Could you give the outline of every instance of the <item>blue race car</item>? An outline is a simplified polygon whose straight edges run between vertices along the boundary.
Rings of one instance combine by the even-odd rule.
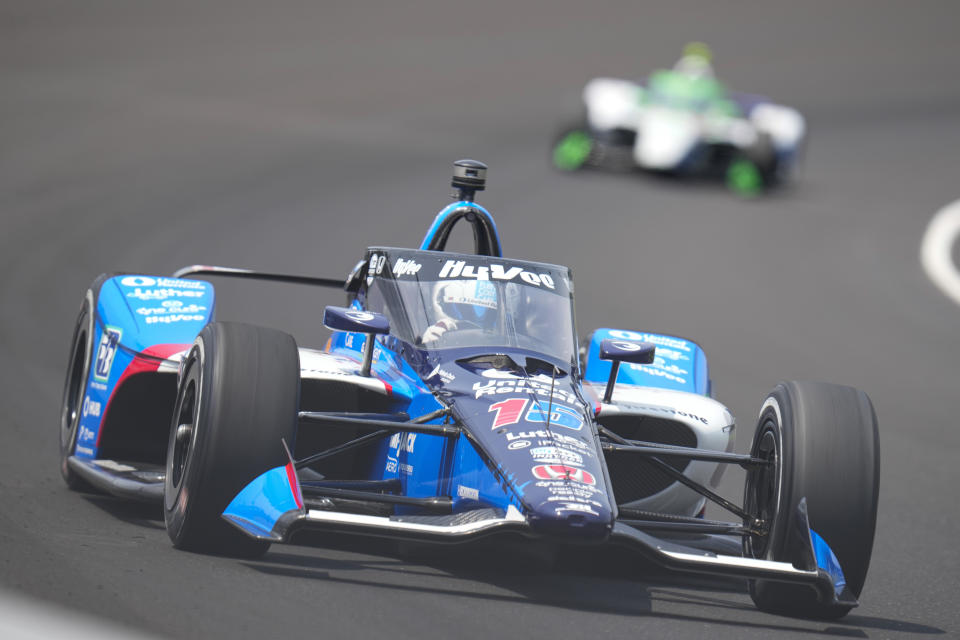
[[[753,601],[765,611],[837,619],[856,606],[868,569],[876,520],[879,456],[875,413],[866,394],[846,386],[785,381],[763,402],[750,454],[734,454],[734,416],[712,396],[706,356],[696,343],[679,337],[635,330],[599,328],[579,345],[575,326],[571,271],[563,266],[504,258],[494,218],[473,197],[485,187],[486,166],[474,161],[458,161],[453,180],[458,200],[440,211],[418,249],[371,247],[344,281],[193,265],[169,277],[139,274],[100,275],[86,293],[76,324],[67,371],[60,434],[62,475],[70,487],[163,504],[168,535],[179,549],[255,558],[302,528],[432,542],[458,542],[509,533],[542,545],[617,545],[671,570],[748,578]],[[299,347],[292,336],[273,329],[213,320],[214,287],[196,276],[255,278],[347,290],[348,306],[325,308],[323,322],[333,333],[323,350]],[[722,471],[729,463],[747,469],[742,505],[715,494]],[[451,230],[460,220],[473,227],[475,254],[444,252]],[[707,520],[703,512],[708,500],[734,514],[731,522]]]

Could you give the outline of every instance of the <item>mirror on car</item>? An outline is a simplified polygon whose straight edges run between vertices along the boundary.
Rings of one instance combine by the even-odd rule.
[[[371,334],[388,334],[390,328],[388,319],[383,314],[362,310],[333,306],[327,306],[324,311],[323,322],[324,326],[332,330],[356,332]]]
[[[655,352],[655,345],[651,343],[614,339],[602,339],[600,346],[600,358],[604,360],[612,360],[613,362],[603,398],[603,403],[610,403],[611,401],[621,361],[639,364],[650,364],[654,362]]]
[[[601,341],[600,350],[600,359],[607,360],[621,361],[641,364],[650,364],[654,362],[655,352],[655,345],[651,343],[614,339],[605,339]]]

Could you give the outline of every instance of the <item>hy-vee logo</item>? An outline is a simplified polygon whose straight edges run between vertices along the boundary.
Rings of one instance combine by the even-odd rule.
[[[415,275],[420,271],[421,265],[413,260],[406,260],[401,258],[396,261],[393,267],[393,273],[395,277],[398,277],[406,275]]]
[[[489,266],[481,266],[467,265],[465,261],[447,260],[439,273],[439,278],[473,278],[479,280],[513,280],[519,277],[522,281],[535,286],[544,286],[550,289],[555,289],[555,282],[549,274],[543,273],[539,274],[524,270],[520,267],[516,266],[506,269],[503,265],[493,264]]]

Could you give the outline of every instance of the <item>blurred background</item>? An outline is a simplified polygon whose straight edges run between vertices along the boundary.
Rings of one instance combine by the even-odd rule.
[[[406,2],[194,2],[3,0],[0,4],[0,422],[0,586],[63,611],[83,611],[128,630],[178,637],[243,637],[324,632],[332,636],[518,637],[544,633],[714,637],[718,624],[735,637],[802,637],[810,634],[884,638],[958,634],[957,411],[960,309],[930,281],[920,266],[920,242],[934,213],[960,197],[960,85],[957,81],[959,5],[951,2]],[[863,388],[877,405],[883,456],[880,513],[873,562],[860,607],[840,623],[822,624],[755,612],[743,584],[694,581],[575,564],[543,568],[506,563],[408,558],[377,543],[332,542],[327,548],[283,547],[256,564],[173,552],[157,512],[68,493],[57,473],[56,427],[70,332],[83,291],[98,273],[119,270],[164,274],[193,262],[343,278],[369,244],[417,246],[437,210],[449,202],[451,164],[464,156],[488,163],[488,189],[477,198],[496,216],[506,256],[567,264],[574,270],[579,334],[604,326],[673,333],[698,340],[709,357],[716,395],[738,417],[739,451],[747,448],[763,396],[781,379],[819,379]],[[582,115],[581,90],[597,74],[635,79],[672,64],[691,39],[710,43],[718,76],[734,89],[768,96],[803,112],[810,130],[799,178],[790,187],[756,199],[740,199],[716,183],[657,179],[643,174],[558,173],[549,164],[550,144],[559,127]],[[322,306],[343,302],[340,294],[287,286],[218,282],[218,317],[283,327],[305,344],[320,344]],[[739,500],[743,476],[730,472],[723,493]]]

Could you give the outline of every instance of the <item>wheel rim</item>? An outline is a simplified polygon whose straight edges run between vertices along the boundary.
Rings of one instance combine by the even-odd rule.
[[[553,158],[555,166],[559,169],[569,171],[576,170],[584,164],[589,156],[592,144],[589,136],[584,131],[573,131],[564,136],[556,146],[554,150]]]
[[[757,195],[762,191],[763,185],[763,180],[759,170],[755,164],[745,159],[741,159],[732,163],[728,169],[727,174],[727,183],[730,189],[740,195],[746,197],[752,197]]]
[[[200,363],[194,351],[187,362],[184,373],[184,378],[175,409],[171,434],[170,453],[170,465],[167,471],[171,485],[176,491],[180,488],[193,446],[199,407],[200,373]]]
[[[744,543],[748,557],[762,558],[767,555],[771,543],[772,523],[779,509],[780,469],[779,442],[776,431],[768,424],[757,439],[753,448],[752,455],[769,463],[751,470],[747,473],[745,511],[753,517],[755,522],[747,525],[759,524],[760,532],[744,537]]]
[[[87,353],[86,313],[81,313],[78,323],[77,332],[67,376],[64,392],[64,398],[61,419],[61,431],[60,435],[61,447],[66,454],[71,453],[75,430],[78,425],[82,402],[81,398],[84,388],[84,371]]]

